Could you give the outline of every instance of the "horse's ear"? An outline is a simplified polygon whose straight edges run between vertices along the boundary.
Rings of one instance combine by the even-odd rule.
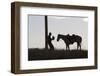
[[[66,36],[70,36],[68,33]]]

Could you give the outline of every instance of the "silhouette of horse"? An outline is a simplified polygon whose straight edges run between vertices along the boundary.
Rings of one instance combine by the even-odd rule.
[[[70,41],[70,44],[72,44],[76,42],[77,44],[77,51],[79,47],[81,51],[81,49],[82,37],[74,34],[71,36],[69,34],[67,35],[66,35],[68,40]]]
[[[69,45],[74,43],[75,41],[77,44],[77,49],[78,51],[79,46],[81,51],[81,46],[82,38],[80,36],[73,34],[71,37],[68,33],[68,35],[64,35],[58,34],[57,39],[58,42],[61,38],[65,43],[66,45],[66,51],[67,49],[70,50]]]
[[[67,38],[67,36],[65,35],[58,34],[57,39],[58,42],[61,38],[65,43],[66,45],[66,50],[70,50],[69,46],[70,42]]]

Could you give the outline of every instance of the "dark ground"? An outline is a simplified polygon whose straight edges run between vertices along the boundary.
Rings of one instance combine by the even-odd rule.
[[[69,50],[71,51],[67,50],[68,51],[64,50],[52,50],[38,49],[28,49],[28,59],[29,61],[36,60],[48,60],[61,59],[75,59],[84,58],[88,58],[88,51],[86,50]]]

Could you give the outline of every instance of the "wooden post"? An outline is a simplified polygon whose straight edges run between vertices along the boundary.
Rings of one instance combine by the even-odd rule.
[[[49,50],[48,49],[48,40],[47,42],[48,34],[48,20],[46,15],[45,18],[45,49]]]

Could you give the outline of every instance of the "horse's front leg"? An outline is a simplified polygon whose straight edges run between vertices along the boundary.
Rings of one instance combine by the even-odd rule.
[[[66,44],[66,50],[69,50],[69,45]]]
[[[69,44],[68,46],[68,50],[70,51]]]

